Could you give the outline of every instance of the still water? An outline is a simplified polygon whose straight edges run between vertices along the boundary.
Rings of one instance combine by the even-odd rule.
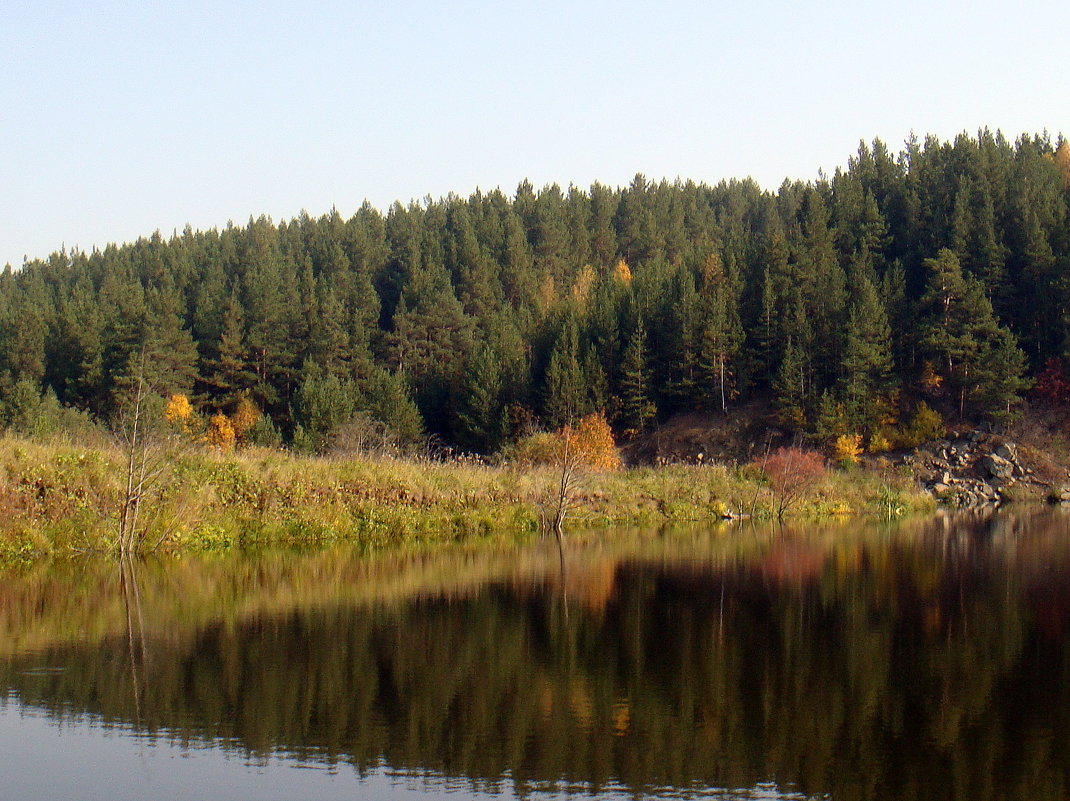
[[[891,526],[862,525],[598,533],[569,538],[563,561],[552,541],[362,555],[352,550],[229,554],[122,565],[104,560],[44,565],[0,573],[0,799],[288,799],[469,798],[958,799],[1065,799],[1070,789],[1070,514],[1038,511],[989,517],[941,517]]]

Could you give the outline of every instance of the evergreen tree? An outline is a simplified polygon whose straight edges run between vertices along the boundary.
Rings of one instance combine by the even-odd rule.
[[[878,409],[880,399],[890,390],[893,365],[891,354],[891,330],[883,307],[869,277],[865,273],[854,276],[841,371],[839,394],[842,399],[846,418],[856,432],[873,430],[879,421],[874,416]]]
[[[958,259],[952,251],[943,248],[936,257],[925,261],[929,277],[925,293],[921,299],[922,316],[918,326],[919,346],[938,361],[940,376],[956,398],[960,417],[970,410],[991,416],[1004,415],[1017,398],[1017,393],[1024,385],[1022,378],[1025,362],[1011,332],[999,325],[980,284],[963,276]]]
[[[548,427],[555,429],[573,422],[589,411],[586,385],[580,363],[577,323],[573,317],[568,315],[551,351],[545,377],[544,418]]]
[[[219,408],[228,408],[256,382],[256,375],[248,365],[244,340],[244,324],[242,308],[236,294],[231,294],[227,301],[223,314],[222,329],[212,357],[203,360],[200,381],[211,404]]]
[[[409,391],[407,383],[402,374],[375,367],[361,386],[363,399],[362,404],[376,420],[384,424],[398,439],[402,444],[415,444],[424,437],[425,427],[420,412]]]
[[[721,260],[715,253],[704,261],[701,301],[701,317],[697,363],[697,372],[706,398],[717,400],[706,404],[720,409],[724,415],[728,413],[727,399],[734,391],[734,371],[731,366],[743,343],[744,335],[738,312],[738,307],[729,278],[725,273]]]
[[[657,410],[651,398],[651,373],[648,362],[646,334],[641,315],[639,315],[634,329],[627,341],[622,357],[620,372],[621,400],[620,419],[625,431],[632,436],[645,430],[650,421],[656,416]]]
[[[502,399],[502,376],[498,358],[491,347],[484,343],[477,350],[465,369],[459,389],[459,397],[456,403],[457,413],[457,423],[454,428],[458,444],[462,447],[480,453],[491,453],[497,450],[504,438],[506,421]]]

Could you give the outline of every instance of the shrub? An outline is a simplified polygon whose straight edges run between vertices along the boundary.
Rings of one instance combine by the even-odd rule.
[[[223,413],[217,413],[209,419],[208,427],[205,437],[209,445],[223,452],[227,452],[233,449],[236,437],[234,429],[229,419]]]
[[[559,464],[567,454],[568,459],[587,469],[597,472],[615,471],[621,467],[621,459],[616,447],[611,428],[602,413],[594,413],[583,418],[574,426],[566,426],[555,432],[540,432],[524,437],[516,443],[509,456],[520,464],[529,465],[546,465]]]
[[[859,456],[862,452],[862,438],[861,434],[847,434],[845,433],[838,436],[834,442],[832,450],[834,459],[841,465],[845,467],[856,465],[859,460]]]
[[[897,439],[899,447],[908,448],[914,448],[932,440],[941,438],[946,433],[942,417],[938,412],[932,409],[924,402],[919,402],[907,426],[900,429]]]
[[[249,433],[261,418],[262,414],[259,408],[247,395],[243,395],[238,401],[233,412],[230,416],[230,420],[236,439],[242,442],[246,441]]]
[[[777,517],[783,517],[786,511],[800,499],[802,495],[824,477],[827,473],[824,458],[820,452],[796,447],[782,447],[765,457],[758,465],[768,480],[774,494],[774,511]]]
[[[183,394],[175,394],[170,397],[165,407],[164,412],[165,419],[170,423],[183,423],[189,420],[193,413],[193,408],[187,396]]]
[[[93,420],[88,413],[61,404],[51,389],[40,393],[37,383],[23,378],[15,384],[5,398],[4,421],[14,432],[38,440],[45,440],[57,437],[67,439],[98,441],[103,437],[103,431]]]
[[[251,427],[245,432],[244,441],[247,445],[251,445],[263,447],[276,448],[280,446],[282,442],[281,435],[268,415],[261,415]]]
[[[1049,358],[1045,363],[1042,370],[1037,376],[1032,395],[1053,405],[1064,406],[1070,403],[1070,380],[1068,380],[1066,366],[1060,358]]]
[[[597,472],[617,471],[621,466],[621,459],[616,447],[611,429],[603,413],[595,413],[583,417],[575,427],[567,426],[558,434],[568,442],[568,451],[586,467]]]
[[[397,452],[398,448],[397,439],[387,425],[373,418],[365,412],[359,412],[336,430],[330,439],[329,452],[337,456],[364,455],[384,455]]]
[[[891,444],[886,436],[882,432],[878,431],[871,435],[867,449],[870,454],[882,453],[891,449]]]

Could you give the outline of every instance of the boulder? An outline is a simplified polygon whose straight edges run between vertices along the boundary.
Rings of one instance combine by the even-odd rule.
[[[1011,462],[1017,462],[1018,458],[1016,447],[1013,443],[1003,443],[994,449],[993,453],[997,456]]]
[[[1014,463],[994,453],[987,455],[980,460],[980,467],[985,473],[993,478],[1003,479],[1012,478],[1014,471]]]

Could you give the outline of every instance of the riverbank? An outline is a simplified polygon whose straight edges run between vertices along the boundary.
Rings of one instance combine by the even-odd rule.
[[[251,448],[227,455],[193,447],[172,456],[143,504],[140,539],[143,550],[200,550],[275,543],[353,542],[373,547],[401,542],[448,541],[490,535],[531,536],[537,533],[539,504],[553,497],[560,474],[553,466],[531,467],[386,458],[341,459],[298,455],[278,450]],[[0,441],[0,559],[30,559],[113,549],[125,490],[124,453],[104,442],[88,447],[3,436]],[[672,522],[720,520],[740,514],[770,517],[782,496],[756,468],[708,464],[635,468],[583,476],[574,494],[569,526],[656,525]],[[786,512],[792,516],[815,518],[850,514],[884,516],[931,510],[935,503],[906,472],[834,469],[803,488]]]

